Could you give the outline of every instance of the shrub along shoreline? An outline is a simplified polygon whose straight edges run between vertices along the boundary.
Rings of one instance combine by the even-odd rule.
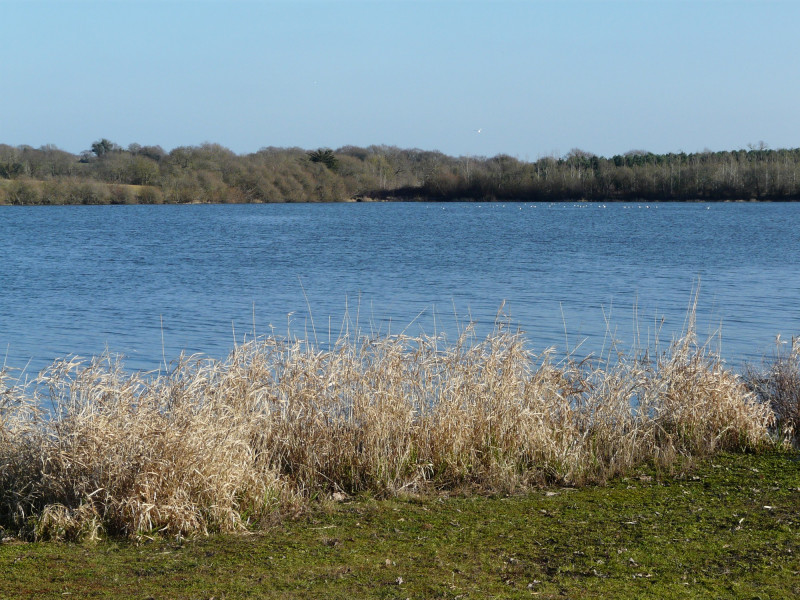
[[[332,348],[323,351],[310,340],[269,337],[242,344],[223,361],[183,356],[166,375],[128,373],[113,356],[57,361],[29,386],[18,386],[5,371],[0,377],[0,527],[16,535],[32,539],[204,534],[258,528],[321,499],[362,494],[389,497],[457,490],[473,494],[513,493],[548,484],[576,486],[604,482],[645,464],[666,468],[677,460],[727,451],[757,451],[791,441],[796,423],[800,343],[769,367],[739,377],[697,342],[692,330],[657,357],[612,355],[603,360],[555,360],[551,353],[532,354],[522,335],[500,327],[484,339],[477,339],[469,326],[453,344],[434,337],[344,335]]]

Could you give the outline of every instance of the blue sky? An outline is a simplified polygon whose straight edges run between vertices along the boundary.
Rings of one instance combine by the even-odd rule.
[[[239,1],[26,1],[0,0],[0,144],[56,145],[77,154],[102,136],[121,144],[158,144],[166,149],[215,141],[241,154],[267,146],[312,148],[380,144],[440,151],[455,155],[510,155],[529,160],[578,148],[607,156],[638,148],[657,152],[737,149],[763,140],[771,147],[800,147],[800,1],[602,1],[311,0]]]

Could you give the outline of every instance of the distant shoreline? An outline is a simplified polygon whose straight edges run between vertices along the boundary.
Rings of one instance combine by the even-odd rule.
[[[772,150],[764,147],[718,152],[653,154],[641,150],[606,158],[576,149],[561,157],[546,156],[529,163],[507,155],[452,157],[439,152],[385,146],[326,148],[308,151],[298,148],[266,148],[252,154],[238,155],[217,144],[177,148],[168,153],[157,146],[130,145],[126,150],[105,139],[92,143],[92,150],[75,155],[51,146],[40,147],[0,145],[0,205],[219,204],[412,201],[441,202],[788,202],[800,201],[800,148]]]
[[[714,198],[706,197],[675,199],[654,199],[643,197],[621,198],[589,198],[573,197],[542,199],[518,198],[494,198],[450,197],[399,195],[356,196],[335,200],[256,200],[237,202],[214,200],[166,201],[150,201],[160,192],[153,186],[141,186],[125,184],[109,184],[101,182],[90,182],[86,198],[80,198],[71,193],[61,197],[50,197],[45,201],[24,201],[8,202],[7,189],[15,184],[25,186],[36,193],[54,182],[46,180],[0,180],[0,206],[98,206],[121,205],[165,205],[292,204],[421,203],[565,203],[618,204],[643,202],[652,203],[755,203],[796,202],[800,201],[800,196],[777,198]],[[87,186],[85,181],[78,185]]]
[[[21,203],[0,202],[0,207],[27,207],[36,206],[40,207],[77,206],[159,206],[176,205],[190,206],[205,205],[234,205],[301,204],[359,204],[404,203],[471,204],[534,203],[566,204],[570,203],[591,204],[663,203],[696,204],[706,203],[721,204],[789,203],[800,202],[800,197],[777,199],[752,199],[707,198],[654,200],[643,198],[617,199],[601,199],[569,198],[545,200],[533,200],[522,198],[484,199],[462,198],[446,199],[431,197],[397,197],[390,196],[382,198],[350,198],[339,200],[317,201],[313,200],[301,201],[283,201],[279,200],[269,201],[230,202],[214,201],[166,202],[157,203],[133,200],[124,202],[106,201],[64,201]],[[0,180],[0,194],[4,183]]]

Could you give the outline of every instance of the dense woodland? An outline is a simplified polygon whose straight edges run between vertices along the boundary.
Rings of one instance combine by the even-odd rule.
[[[161,147],[132,144],[125,148],[103,138],[91,144],[91,149],[75,155],[51,145],[39,147],[0,145],[0,204],[32,205],[46,204],[206,203],[319,202],[392,199],[397,200],[481,201],[504,200],[537,201],[585,200],[589,201],[800,200],[800,148],[772,150],[762,143],[740,150],[716,152],[654,154],[636,149],[607,159],[575,148],[563,157],[548,156],[529,162],[503,154],[492,157],[468,156],[452,157],[436,151],[379,146],[311,150],[267,147],[251,154],[239,155],[220,145],[210,143],[164,151]]]

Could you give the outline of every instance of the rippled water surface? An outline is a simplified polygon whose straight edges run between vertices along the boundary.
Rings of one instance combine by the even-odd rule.
[[[609,327],[628,349],[638,335],[642,344],[652,343],[659,327],[662,344],[682,329],[693,290],[699,280],[698,330],[702,337],[721,329],[721,353],[734,367],[771,353],[778,333],[785,339],[800,334],[800,204],[376,204],[207,206],[0,207],[0,349],[7,365],[33,374],[55,358],[73,354],[89,356],[108,350],[125,355],[130,369],[155,369],[184,350],[221,358],[246,336],[267,334],[317,336],[322,344],[339,333],[345,312],[366,331],[456,334],[455,318],[477,321],[480,336],[489,331],[504,300],[504,313],[524,331],[534,351],[555,345],[560,352],[584,342],[578,353],[599,352],[607,344]]]

